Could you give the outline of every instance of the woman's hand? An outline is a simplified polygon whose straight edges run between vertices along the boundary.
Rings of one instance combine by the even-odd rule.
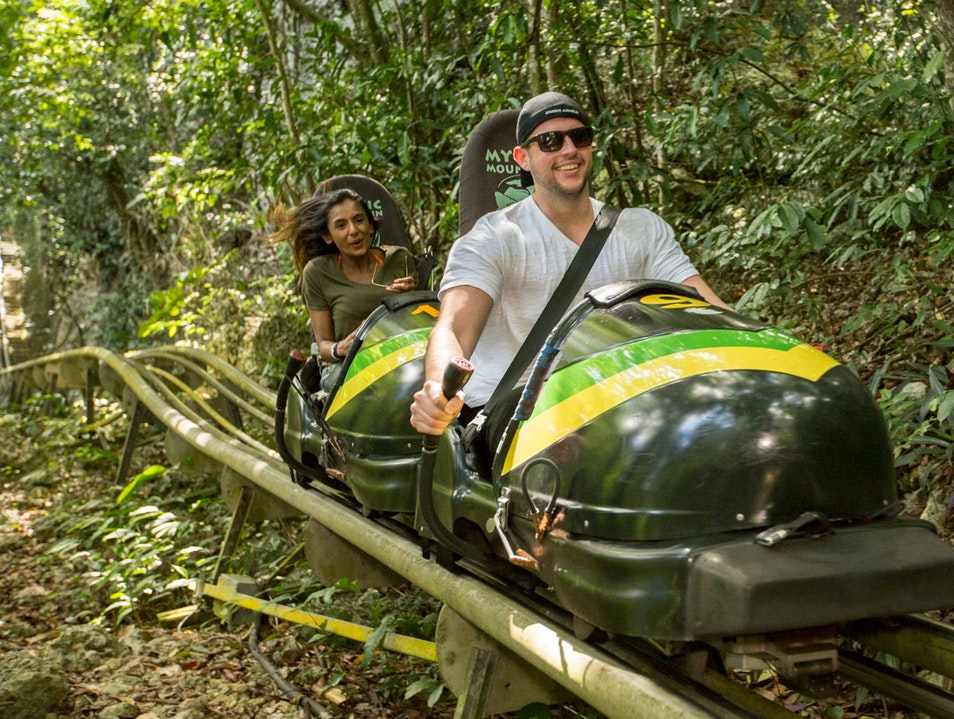
[[[363,323],[348,335],[337,342],[337,354],[340,359],[344,359],[347,355],[359,330],[363,324]]]
[[[388,292],[399,293],[414,290],[416,287],[416,279],[411,276],[409,276],[398,278],[385,288]]]

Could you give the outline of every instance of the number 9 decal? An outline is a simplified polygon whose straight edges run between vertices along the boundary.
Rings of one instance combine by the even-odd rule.
[[[666,309],[683,309],[693,307],[707,307],[711,304],[703,300],[674,294],[653,294],[641,298],[640,302],[649,305],[658,305],[662,306]]]

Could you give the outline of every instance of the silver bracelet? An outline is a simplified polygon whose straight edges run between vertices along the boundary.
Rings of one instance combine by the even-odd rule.
[[[343,358],[337,354],[338,343],[337,341],[333,343],[330,351],[332,360],[338,361],[340,362]]]

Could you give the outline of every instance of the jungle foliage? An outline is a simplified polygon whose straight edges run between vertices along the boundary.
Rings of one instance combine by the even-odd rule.
[[[456,233],[456,180],[461,150],[470,129],[488,112],[515,106],[539,90],[560,89],[580,99],[598,125],[597,195],[618,205],[647,204],[668,219],[714,289],[740,309],[819,343],[856,368],[883,402],[896,443],[903,482],[917,503],[949,516],[954,433],[952,255],[954,251],[954,104],[954,3],[899,0],[861,4],[840,0],[652,0],[540,0],[391,2],[384,0],[217,0],[151,3],[2,0],[0,49],[0,229],[31,250],[32,272],[44,274],[56,297],[57,347],[82,341],[120,349],[158,341],[191,340],[268,377],[291,346],[303,346],[307,333],[285,249],[258,244],[270,205],[300,201],[325,177],[357,171],[385,182],[406,214],[414,243],[443,257]]]

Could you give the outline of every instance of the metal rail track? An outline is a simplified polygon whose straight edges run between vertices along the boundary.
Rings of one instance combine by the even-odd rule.
[[[95,347],[51,355],[0,371],[0,388],[8,386],[11,396],[22,395],[24,383],[37,390],[86,389],[87,421],[93,420],[93,386],[101,386],[125,401],[131,421],[119,477],[123,481],[140,420],[154,419],[205,456],[252,482],[258,490],[289,504],[385,564],[451,608],[514,653],[611,719],[642,716],[782,719],[792,713],[702,663],[694,668],[673,663],[648,642],[611,642],[593,646],[574,637],[570,616],[530,592],[516,591],[473,566],[470,573],[452,572],[421,556],[419,544],[389,526],[367,518],[335,496],[303,488],[290,481],[287,468],[275,452],[233,425],[207,402],[210,392],[270,429],[275,396],[214,355],[192,348],[174,347],[121,356]],[[839,653],[842,676],[934,717],[954,719],[954,693],[867,657],[862,651],[886,653],[945,678],[949,686],[954,675],[954,626],[921,618],[907,617],[885,621],[854,623],[845,629],[845,641],[858,645],[858,651],[844,647]]]
[[[877,656],[888,656],[929,673],[946,684],[946,689],[916,676],[905,673],[880,661],[876,661],[859,652],[843,647],[839,652],[840,675],[938,719],[954,719],[954,665],[954,626],[921,616],[904,616],[895,618],[858,621],[844,628],[843,636]]]

